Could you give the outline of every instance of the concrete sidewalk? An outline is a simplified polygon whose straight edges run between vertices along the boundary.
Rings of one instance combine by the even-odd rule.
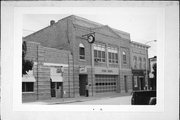
[[[65,104],[77,102],[89,101],[94,100],[104,99],[108,98],[119,97],[126,96],[130,96],[130,93],[122,94],[124,93],[100,93],[102,94],[98,94],[94,96],[91,96],[87,97],[81,96],[73,98],[53,98],[49,100],[41,100],[33,102],[25,102],[22,104],[33,104],[38,105],[36,104],[40,105],[38,104],[42,105],[46,105],[61,104]]]

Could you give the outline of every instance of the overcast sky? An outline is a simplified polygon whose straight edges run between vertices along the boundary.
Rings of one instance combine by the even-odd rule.
[[[50,22],[50,20],[54,20],[57,21],[63,18],[73,14],[90,20],[101,24],[110,26],[110,27],[124,31],[130,33],[131,39],[133,41],[144,43],[145,43],[152,40],[157,40],[158,14],[158,10],[154,8],[127,8],[101,9],[100,8],[96,10],[94,9],[82,9],[84,10],[78,9],[73,9],[73,12],[67,12],[67,14],[36,14],[27,14],[23,15],[23,36],[25,36],[29,34],[37,31],[43,28],[48,26]],[[157,42],[150,42],[146,45],[152,46],[149,49],[149,57],[152,57],[156,55],[156,47]]]

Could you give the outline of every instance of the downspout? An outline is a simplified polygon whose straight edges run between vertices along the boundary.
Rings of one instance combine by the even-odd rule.
[[[69,60],[69,51],[68,53],[68,79],[69,91],[69,99],[70,97],[70,77],[69,73],[70,73]]]
[[[38,58],[38,44],[37,46],[37,101],[39,99],[38,92],[38,63],[39,65]]]

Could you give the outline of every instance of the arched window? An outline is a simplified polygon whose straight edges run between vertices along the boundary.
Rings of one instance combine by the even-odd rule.
[[[83,44],[81,42],[79,45],[79,59],[80,59],[84,60],[85,58],[85,48]]]
[[[134,65],[134,69],[137,69],[137,58],[138,57],[134,56],[133,61]]]
[[[143,58],[144,68],[145,70],[146,68],[146,58]]]
[[[139,69],[142,69],[142,59],[143,58],[139,57]]]
[[[123,64],[126,64],[127,62],[126,58],[126,54],[123,50]]]

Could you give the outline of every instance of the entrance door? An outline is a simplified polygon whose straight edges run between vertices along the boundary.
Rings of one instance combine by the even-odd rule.
[[[127,76],[124,76],[124,78],[125,90],[126,94],[128,92],[127,81]]]
[[[55,82],[50,81],[52,82],[50,82],[51,88],[51,97],[56,97],[56,87]]]
[[[80,96],[85,96],[85,90],[87,82],[87,75],[79,75],[79,92]]]
[[[145,84],[145,82],[144,77],[140,76],[142,77],[139,77],[140,83],[140,90],[144,90]]]
[[[50,85],[51,83],[51,97],[62,98],[63,96],[62,92],[63,94],[62,82],[53,82],[51,81]]]

